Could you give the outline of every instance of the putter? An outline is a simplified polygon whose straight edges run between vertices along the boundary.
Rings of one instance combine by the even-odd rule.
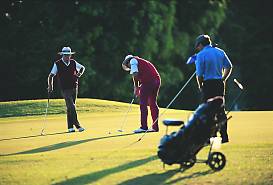
[[[49,106],[50,94],[48,91],[48,95],[46,108],[44,118],[44,123],[41,131],[41,135],[45,135],[44,130],[45,130],[46,122],[47,115]]]
[[[132,107],[132,105],[136,97],[134,96],[132,100],[126,113],[123,119],[122,125],[121,125],[120,129],[116,130],[119,132],[123,132],[123,127],[127,119],[128,115],[128,114],[130,111]]]

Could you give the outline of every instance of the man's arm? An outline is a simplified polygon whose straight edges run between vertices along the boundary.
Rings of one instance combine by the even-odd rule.
[[[56,63],[55,62],[48,77],[48,91],[50,94],[53,90],[53,79],[56,74],[57,74],[58,70]]]
[[[85,67],[84,67],[80,68],[80,69],[76,75],[77,77],[81,77],[85,70]]]
[[[222,79],[224,82],[228,79],[232,71],[232,68],[233,66],[230,60],[226,54],[227,53],[223,52],[223,56],[224,56],[223,60],[223,64],[224,68]]]
[[[196,76],[196,78],[199,90],[201,91],[203,86],[203,81],[204,81],[203,77],[199,76]]]
[[[139,90],[140,86],[140,83],[138,79],[138,72],[134,72],[132,75],[133,82],[134,86],[134,94],[135,96],[139,96],[140,92],[140,88]]]
[[[203,84],[204,80],[204,70],[205,66],[204,65],[204,57],[203,57],[198,54],[197,53],[196,62],[195,60],[196,72],[196,78],[199,90],[202,91]]]
[[[232,68],[224,68],[222,79],[224,82],[228,79],[232,71]]]
[[[85,67],[77,62],[76,61],[76,66],[77,72],[76,76],[78,77],[82,77],[81,76],[84,72],[85,71]]]
[[[130,71],[130,75],[131,73],[132,75],[134,87],[134,94],[137,98],[139,96],[140,92],[140,82],[138,78],[139,71],[138,70],[138,61],[134,58],[132,58],[129,62]]]
[[[53,90],[53,79],[55,75],[51,73],[50,73],[48,77],[48,91],[50,94]]]

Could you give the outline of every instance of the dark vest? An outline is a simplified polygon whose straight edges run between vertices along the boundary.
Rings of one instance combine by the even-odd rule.
[[[57,71],[57,76],[60,86],[62,90],[71,89],[77,88],[78,84],[78,79],[76,75],[77,74],[76,65],[76,61],[72,59],[70,59],[70,63],[68,66],[64,64],[64,63],[61,58],[60,60],[59,60],[55,62],[57,67],[58,73]]]

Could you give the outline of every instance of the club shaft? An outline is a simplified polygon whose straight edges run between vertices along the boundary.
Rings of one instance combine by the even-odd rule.
[[[135,98],[133,98],[127,111],[123,119],[123,121],[121,126],[119,130],[122,131],[125,123],[127,120],[128,114],[130,111],[132,107],[133,101],[134,103]]]
[[[225,114],[228,115],[231,111],[232,109],[235,105],[237,101],[240,97],[243,91],[241,91],[233,101],[230,107],[228,112]]]
[[[231,105],[228,112],[226,114],[228,115],[231,111],[232,109],[235,105],[237,101],[240,97],[241,96],[244,89],[244,88],[241,83],[238,82],[237,79],[232,80],[234,81],[234,82],[238,87],[241,91],[240,92],[237,96],[233,101],[231,104]]]
[[[46,120],[48,112],[49,104],[50,96],[49,92],[48,94],[47,103],[44,117],[44,121],[43,126],[41,132],[41,134],[44,134],[44,132],[46,125]]]

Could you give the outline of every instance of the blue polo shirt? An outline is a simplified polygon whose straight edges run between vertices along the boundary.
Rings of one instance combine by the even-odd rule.
[[[196,59],[195,63],[196,67],[196,75],[205,79],[203,80],[218,79],[222,79],[222,75],[223,69],[228,69],[232,67],[232,64],[225,52],[221,49],[216,47],[212,47],[211,45],[207,45],[198,53]]]

